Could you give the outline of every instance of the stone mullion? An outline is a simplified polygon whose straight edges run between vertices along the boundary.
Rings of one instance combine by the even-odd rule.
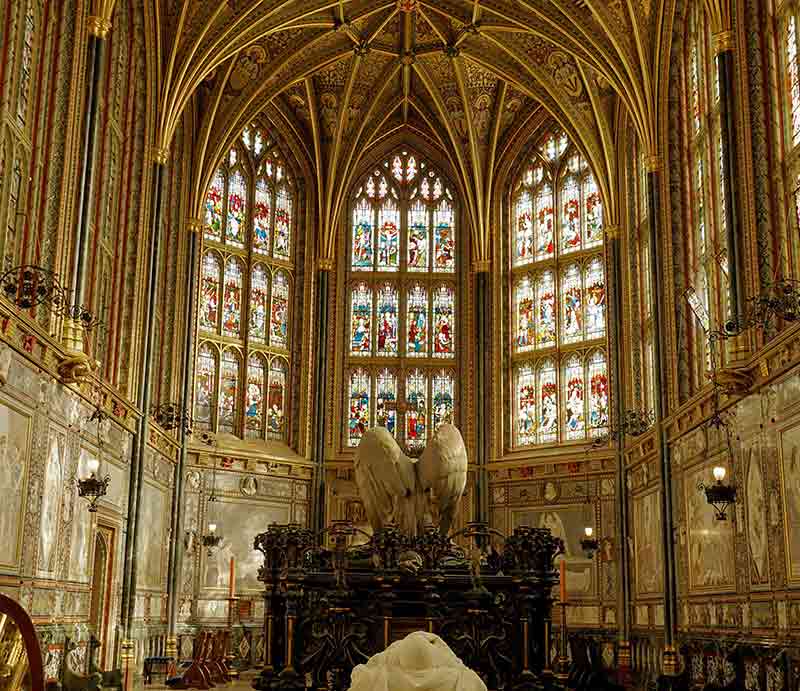
[[[315,400],[314,443],[313,495],[311,507],[311,529],[317,532],[323,530],[326,524],[325,507],[325,478],[326,402],[329,360],[328,355],[329,283],[330,275],[334,268],[332,260],[318,260],[317,265],[317,284],[316,299],[317,331],[315,358],[314,383]],[[347,377],[347,384],[349,387],[349,377]]]

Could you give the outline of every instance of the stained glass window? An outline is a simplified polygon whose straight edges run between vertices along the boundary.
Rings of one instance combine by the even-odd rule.
[[[251,438],[263,438],[264,410],[265,369],[263,360],[260,356],[254,355],[249,358],[245,414],[245,427],[247,431],[247,436]]]
[[[372,208],[367,200],[363,200],[353,211],[352,265],[353,270],[373,270]]]
[[[409,271],[426,271],[428,267],[428,253],[429,237],[428,230],[429,224],[428,211],[422,200],[418,200],[409,208],[408,229],[408,265]]]
[[[441,371],[433,376],[432,383],[432,388],[433,402],[432,413],[433,431],[435,432],[441,424],[453,422],[454,396],[455,383],[452,374],[447,371]]]
[[[217,330],[219,319],[220,281],[220,264],[216,255],[210,251],[205,253],[203,259],[200,290],[199,323],[201,329],[212,331]]]
[[[410,448],[420,448],[425,446],[427,438],[427,378],[424,373],[419,370],[414,370],[408,376],[406,382],[406,392],[407,410],[405,416],[406,438],[407,443]]]
[[[370,426],[370,399],[371,383],[369,374],[364,369],[358,369],[351,374],[349,386],[349,420],[348,425],[350,446],[357,446],[366,431]]]
[[[397,409],[397,377],[388,369],[381,370],[377,376],[376,397],[376,425],[384,427],[394,436],[396,435]]]
[[[233,434],[236,430],[237,417],[239,404],[239,391],[240,363],[237,355],[229,349],[223,352],[222,360],[218,412],[218,427],[220,431]]]
[[[596,351],[591,357],[588,364],[588,374],[590,390],[589,405],[589,417],[590,435],[596,436],[607,432],[609,421],[609,395],[606,359],[603,351]]]
[[[434,254],[435,270],[442,272],[451,272],[455,270],[455,259],[454,224],[453,220],[454,216],[452,207],[445,199],[434,209]]]
[[[440,286],[433,294],[433,356],[446,358],[455,356],[453,327],[454,311],[454,290],[447,286]]]
[[[207,429],[252,439],[290,441],[286,421],[290,362],[288,358],[292,280],[291,249],[293,226],[292,210],[294,184],[290,173],[274,143],[256,124],[243,129],[240,139],[219,164],[205,195],[203,242],[206,246],[202,254],[198,292],[198,327],[209,344],[215,343],[216,353],[222,353],[216,373],[215,387],[195,388],[195,409],[203,396],[214,401],[204,404],[217,414],[207,414]],[[198,380],[209,367],[208,351],[198,351],[196,370]]]
[[[399,269],[400,217],[398,205],[389,197],[380,208],[378,220],[378,271],[395,271]]]
[[[398,316],[399,310],[397,289],[390,282],[380,287],[377,299],[377,355],[396,355],[398,351]]]
[[[223,334],[227,336],[236,337],[240,336],[241,320],[242,275],[241,262],[235,258],[231,258],[226,262],[224,280],[223,305]]]
[[[253,267],[251,274],[250,318],[250,337],[260,342],[267,343],[267,325],[269,278],[267,269],[264,265],[258,264]]]
[[[792,14],[788,18],[785,44],[786,48],[786,91],[789,95],[792,142],[795,146],[800,144],[800,63],[798,57],[798,40],[796,24],[796,17]]]
[[[419,285],[415,285],[409,292],[407,300],[408,307],[407,312],[407,335],[406,354],[410,357],[426,357],[428,353],[428,295],[426,289]]]
[[[372,334],[372,304],[373,296],[371,288],[363,282],[355,286],[351,294],[350,343],[350,351],[352,355],[367,356],[371,354]]]
[[[589,384],[587,345],[595,352],[606,335],[606,288],[603,255],[603,209],[599,187],[586,161],[564,133],[554,128],[543,137],[516,184],[514,201],[515,235],[511,243],[512,363],[514,421],[512,443],[517,445],[548,444],[581,440],[607,424],[608,397],[603,411],[599,409],[600,396],[593,398],[586,388]],[[532,229],[528,225],[527,212],[532,205]],[[593,413],[600,422],[587,424]]]
[[[26,13],[20,67],[20,73],[18,87],[17,110],[17,121],[20,127],[25,127],[27,117],[32,69],[35,26],[35,18],[32,0],[31,0]]]
[[[217,375],[216,359],[212,348],[209,344],[205,343],[199,347],[195,381],[194,423],[197,428],[203,430],[212,429],[212,412],[215,407],[216,400],[215,391]]]

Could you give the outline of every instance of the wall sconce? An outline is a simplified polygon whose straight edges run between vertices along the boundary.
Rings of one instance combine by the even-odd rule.
[[[101,479],[98,475],[100,464],[99,459],[90,459],[87,464],[87,469],[90,475],[85,478],[78,478],[77,483],[79,497],[86,498],[89,502],[88,510],[93,513],[97,511],[97,503],[99,499],[106,495],[111,476],[107,475]]]
[[[214,522],[209,522],[206,534],[202,535],[201,540],[202,545],[208,550],[209,555],[212,555],[214,549],[218,547],[223,537],[217,532],[218,525]]]
[[[593,536],[594,530],[592,526],[587,525],[584,529],[584,538],[580,540],[581,547],[584,551],[585,554],[588,559],[592,559],[599,546],[598,540]]]
[[[721,521],[727,520],[727,508],[736,501],[736,486],[724,484],[724,480],[726,475],[726,470],[724,466],[715,466],[713,470],[713,474],[715,481],[712,485],[699,484],[698,488],[705,492],[707,501],[715,510],[715,519]]]

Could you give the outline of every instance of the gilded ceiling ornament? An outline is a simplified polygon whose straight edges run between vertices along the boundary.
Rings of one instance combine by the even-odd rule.
[[[554,51],[548,56],[547,63],[551,70],[555,81],[558,85],[565,89],[568,94],[576,98],[581,95],[583,88],[582,82],[576,66],[567,54],[561,51]]]
[[[477,135],[480,139],[484,139],[488,136],[491,116],[492,97],[488,93],[483,93],[478,96],[473,106],[473,126]]]
[[[332,137],[335,133],[337,129],[338,103],[338,98],[336,94],[332,92],[325,92],[320,97],[320,111],[327,136]]]
[[[242,90],[247,84],[257,79],[262,65],[266,63],[267,58],[266,51],[260,46],[251,46],[241,54],[233,71],[230,78],[230,86],[233,91],[238,92]]]
[[[404,12],[411,12],[417,10],[417,0],[397,0],[397,10]]]

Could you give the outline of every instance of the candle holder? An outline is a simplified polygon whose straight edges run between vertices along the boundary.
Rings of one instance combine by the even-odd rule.
[[[560,633],[559,655],[556,663],[555,678],[561,682],[566,683],[569,677],[569,671],[570,665],[568,655],[568,645],[567,616],[566,612],[568,604],[563,598],[559,604],[560,610]]]
[[[229,644],[225,656],[228,672],[229,680],[235,680],[239,678],[239,672],[234,666],[235,657],[234,646],[233,627],[235,623],[234,607],[238,604],[239,598],[231,593],[228,598],[228,624],[229,634],[228,638]]]

